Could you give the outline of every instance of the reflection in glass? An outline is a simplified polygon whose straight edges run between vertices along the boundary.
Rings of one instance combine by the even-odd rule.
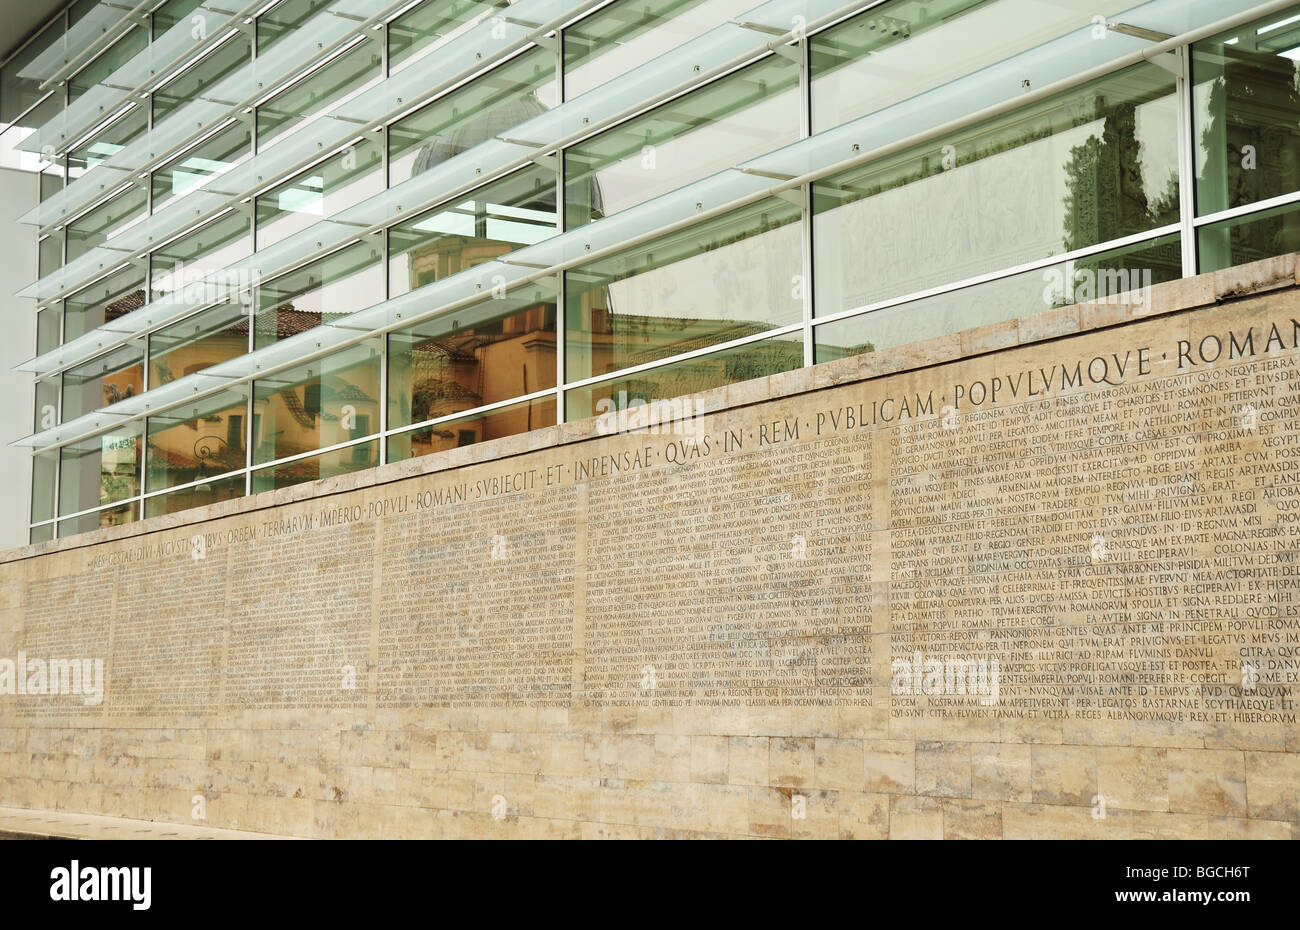
[[[104,243],[110,236],[130,223],[143,217],[147,207],[148,194],[143,187],[132,184],[124,192],[89,211],[67,225],[67,241],[66,250],[68,263]]]
[[[251,130],[246,122],[232,121],[230,125],[212,135],[180,157],[154,172],[153,177],[153,212],[157,212],[171,200],[207,183],[210,179],[227,171],[249,155],[251,143]]]
[[[165,117],[192,100],[202,98],[222,81],[251,60],[251,40],[243,33],[232,33],[229,38],[223,40],[211,49],[201,61],[161,87],[152,96],[154,125],[157,125]]]
[[[197,307],[216,300],[239,299],[242,285],[247,286],[252,281],[242,280],[238,273],[220,274],[227,266],[251,254],[250,216],[245,209],[232,209],[152,253],[150,297],[153,301],[165,295],[182,300]]]
[[[111,157],[138,138],[147,128],[148,115],[144,107],[134,104],[106,126],[97,129],[93,136],[70,150],[67,157],[68,178],[76,179],[92,168]]]
[[[64,329],[63,338],[65,343],[111,320],[115,319],[143,306],[145,301],[144,274],[132,265],[128,265],[89,287],[67,298],[64,303]]]
[[[257,249],[263,249],[274,244],[328,216],[337,213],[378,193],[383,189],[382,154],[381,142],[365,139],[348,147],[331,157],[257,197]]]
[[[784,57],[774,55],[565,150],[567,228],[571,229],[635,205],[799,139],[799,66]]]
[[[93,86],[109,79],[114,72],[144,49],[149,42],[148,29],[140,24],[131,27],[122,37],[114,42],[111,46],[68,80],[69,102],[74,101]]]
[[[554,98],[555,56],[548,49],[537,49],[509,61],[391,125],[389,129],[390,183],[395,185],[485,141],[508,133],[510,129],[545,111]]]
[[[263,54],[283,38],[288,36],[330,4],[331,0],[286,0],[275,5],[258,17],[256,32],[258,54]]]
[[[556,386],[556,284],[552,277],[504,294],[501,299],[488,299],[389,335],[389,426],[407,425],[446,416]]]
[[[1034,314],[1055,307],[1111,298],[1127,303],[1148,302],[1150,286],[1181,277],[1180,236],[1173,234],[1145,242],[919,299],[815,327],[815,363],[820,363],[924,340]]]
[[[246,437],[248,406],[247,391],[231,391],[205,398],[201,401],[149,417],[147,425],[146,491],[155,491],[242,469],[246,464]]]
[[[718,343],[746,337],[802,319],[800,207],[773,197],[731,213],[566,272],[566,369],[569,382],[599,375]]]
[[[138,503],[132,502],[72,518],[60,520],[58,524],[58,535],[62,538],[102,528],[127,524],[135,521],[138,516]]]
[[[259,285],[255,333],[255,348],[261,348],[382,301],[385,294],[380,246],[372,236],[368,241],[358,242],[273,280]]]
[[[529,167],[473,192],[463,201],[440,207],[391,227],[389,234],[389,270],[390,296],[396,296],[555,235],[559,227],[555,207],[555,174],[542,167]]]
[[[56,476],[58,469],[59,455],[56,451],[39,453],[33,456],[32,463],[33,470],[32,477],[31,522],[39,522],[52,519],[55,515],[55,496]]]
[[[255,463],[264,463],[368,436],[378,431],[380,423],[380,341],[371,339],[330,355],[255,382],[252,432]]]
[[[138,496],[140,492],[140,472],[143,443],[142,424],[137,422],[123,425],[105,434],[65,446],[61,450],[59,492],[61,514],[70,514]]]
[[[310,116],[354,93],[381,76],[382,48],[374,37],[366,35],[361,42],[309,76],[288,88],[257,107],[257,125],[259,150],[284,133],[301,125]]]
[[[137,395],[143,391],[143,346],[136,344],[128,344],[86,363],[70,369],[63,373],[62,416],[64,422],[84,414]]]
[[[1209,214],[1300,190],[1300,6],[1296,6],[1192,45],[1193,119],[1197,179],[1196,196],[1198,214]],[[1300,250],[1300,224],[1288,229],[1289,243],[1279,251]],[[1215,255],[1211,260],[1218,268],[1220,259]]]
[[[246,305],[237,303],[223,303],[153,333],[149,338],[150,386],[157,387],[244,354],[248,351],[248,314]]]
[[[390,74],[423,57],[509,4],[509,0],[426,0],[390,22],[388,26]]]
[[[205,506],[223,501],[235,499],[245,495],[246,479],[245,473],[214,480],[205,481],[197,485],[150,497],[145,498],[145,514],[147,518]]]
[[[916,148],[884,158],[814,185],[814,245],[817,313],[826,315],[1174,223],[1179,218],[1174,77],[1155,65],[1140,65]]]
[[[809,38],[814,132],[819,132],[903,101],[1088,25],[1095,18],[1131,8],[1134,0],[988,0],[897,0],[877,6]]]
[[[681,45],[753,8],[753,0],[620,0],[564,29],[565,97],[571,99],[655,59]]]
[[[438,423],[390,436],[388,440],[388,461],[398,461],[525,432],[547,426],[555,425],[557,408],[554,395]]]
[[[573,421],[613,411],[628,409],[629,405],[645,404],[684,396],[801,367],[803,363],[803,338],[800,332],[755,342],[592,385],[565,390],[566,420]]]
[[[252,491],[256,493],[327,478],[377,466],[379,462],[379,441],[376,439],[313,456],[294,460],[254,471],[252,475]]]
[[[1198,228],[1198,247],[1199,271],[1204,273],[1293,252],[1300,250],[1300,204],[1290,204],[1216,223]]]

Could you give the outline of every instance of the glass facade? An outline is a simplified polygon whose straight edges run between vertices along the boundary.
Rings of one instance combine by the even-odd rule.
[[[36,408],[33,412],[31,539],[45,540],[419,456],[850,355],[861,354],[1300,249],[1300,5],[1261,18],[1247,2],[1183,6],[1168,0],[894,0],[850,6],[778,0],[625,0],[567,5],[533,0],[421,0],[339,8],[338,0],[282,0],[235,9],[205,32],[190,23],[197,0],[169,0],[56,68],[40,58],[76,21],[68,9],[0,66],[0,165],[41,173],[41,204],[25,217],[40,245],[28,295],[37,305]],[[1172,39],[1148,56],[1162,22]]]

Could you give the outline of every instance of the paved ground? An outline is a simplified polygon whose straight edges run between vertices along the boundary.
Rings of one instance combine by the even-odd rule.
[[[96,815],[56,811],[26,810],[0,807],[0,839],[33,839],[56,838],[89,839],[284,839],[285,837],[251,832],[211,828],[189,824],[179,824],[132,820]]]

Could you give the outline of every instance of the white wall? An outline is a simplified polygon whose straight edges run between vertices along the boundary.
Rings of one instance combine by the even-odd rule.
[[[35,305],[32,300],[15,297],[15,293],[37,278],[37,247],[34,227],[18,225],[17,219],[38,203],[38,177],[34,174],[0,167],[0,550],[26,544],[28,540],[29,500],[31,479],[31,456],[26,449],[11,447],[9,443],[32,433],[34,396],[33,379],[30,374],[12,371],[13,367],[35,355]]]

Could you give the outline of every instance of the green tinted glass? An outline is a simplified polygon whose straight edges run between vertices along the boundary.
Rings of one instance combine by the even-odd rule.
[[[803,363],[803,342],[801,333],[764,340],[670,364],[628,376],[565,391],[567,421],[572,421],[625,409],[632,406],[683,397],[729,384],[750,380],[801,367]]]
[[[566,352],[568,381],[580,380],[714,344],[752,335],[803,319],[800,207],[773,197],[743,209],[566,272]]]
[[[571,229],[639,203],[799,139],[799,66],[781,56],[772,56],[565,150],[567,228]]]
[[[827,315],[1044,257],[1155,229],[1179,220],[1174,76],[1153,65],[1141,65],[921,146],[868,164],[814,185],[814,245],[817,313]]]
[[[1197,212],[1203,214],[1213,213],[1300,190],[1300,60],[1300,6],[1296,6],[1192,45],[1193,137],[1195,141]]]

